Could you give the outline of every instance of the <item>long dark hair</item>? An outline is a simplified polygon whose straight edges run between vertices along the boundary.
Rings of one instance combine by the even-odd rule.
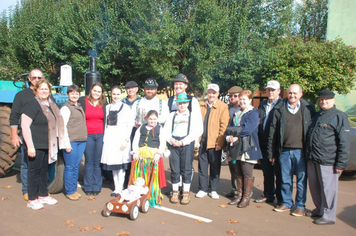
[[[91,103],[93,103],[93,98],[91,97],[91,93],[93,89],[95,86],[99,86],[102,90],[102,92],[101,96],[99,100],[99,106],[103,107],[101,106],[103,106],[105,102],[105,98],[104,94],[105,90],[104,86],[99,82],[95,82],[91,87],[88,97],[88,101]]]

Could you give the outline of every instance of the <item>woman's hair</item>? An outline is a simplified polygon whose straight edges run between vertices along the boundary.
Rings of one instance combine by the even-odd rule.
[[[158,117],[158,114],[156,110],[149,110],[146,115],[145,118],[147,119],[152,115],[156,115],[154,116]]]
[[[252,91],[248,90],[244,90],[239,93],[239,97],[246,96],[250,99],[252,99]]]
[[[117,85],[113,86],[111,89],[111,94],[113,90],[116,89],[120,90],[121,94],[122,93],[122,89]]]
[[[101,88],[102,92],[101,96],[99,100],[99,106],[103,107],[101,106],[103,106],[105,102],[105,98],[104,94],[105,90],[104,86],[99,82],[95,82],[91,87],[88,97],[88,101],[92,103],[93,103],[93,98],[91,97],[91,93],[94,87],[97,86]]]
[[[39,88],[43,83],[47,84],[48,87],[51,92],[51,86],[48,80],[44,78],[44,79],[39,80],[34,87],[34,94],[36,95],[38,91],[37,91]]]
[[[80,89],[79,86],[78,86],[74,84],[72,85],[70,85],[67,89],[67,94],[68,94],[74,91],[80,93]]]

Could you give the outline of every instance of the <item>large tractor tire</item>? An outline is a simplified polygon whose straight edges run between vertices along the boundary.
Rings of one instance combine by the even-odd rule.
[[[11,109],[8,107],[0,107],[0,177],[4,177],[11,169],[15,162],[15,160],[17,156],[17,148],[14,147],[11,142],[11,130],[9,122],[10,112],[11,114]]]
[[[58,193],[62,191],[64,187],[64,182],[63,178],[64,172],[64,161],[62,151],[58,151],[58,156],[57,161],[49,165],[48,174],[48,192],[52,194]]]

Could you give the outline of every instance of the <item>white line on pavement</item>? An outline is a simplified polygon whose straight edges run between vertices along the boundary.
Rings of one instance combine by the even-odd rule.
[[[169,212],[171,212],[171,213],[180,215],[184,216],[198,220],[200,220],[206,223],[209,223],[213,221],[210,219],[209,219],[202,217],[187,213],[172,209],[161,206],[155,206],[154,208]]]

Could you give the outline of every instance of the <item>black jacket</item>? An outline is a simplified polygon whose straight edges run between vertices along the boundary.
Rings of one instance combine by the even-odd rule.
[[[285,131],[286,121],[285,107],[286,107],[288,99],[287,98],[282,100],[284,101],[276,104],[274,108],[269,115],[272,120],[269,129],[270,129],[267,142],[267,149],[268,159],[275,158],[279,157],[282,151]],[[303,150],[305,150],[306,137],[309,125],[315,113],[315,108],[313,104],[301,98],[300,101],[300,108],[302,113],[303,127]]]
[[[261,102],[258,109],[259,115],[260,120],[259,127],[258,135],[261,148],[267,146],[267,142],[270,128],[272,120],[272,111],[281,101],[282,103],[282,99],[279,97],[277,100],[275,105],[270,112],[266,122],[265,129],[263,129],[263,124],[266,117],[266,109],[268,100],[265,100],[261,101]]]
[[[339,169],[344,170],[348,164],[350,145],[350,125],[346,114],[334,107],[327,110],[321,110],[314,117],[309,129],[307,137],[306,154],[306,158],[321,165],[331,166],[335,165]]]

